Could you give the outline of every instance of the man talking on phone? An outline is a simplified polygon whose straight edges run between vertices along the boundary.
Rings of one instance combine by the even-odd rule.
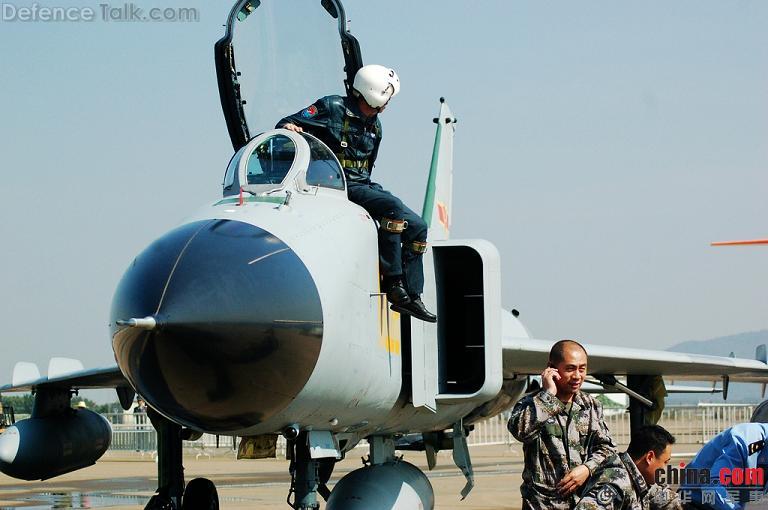
[[[583,346],[574,340],[562,340],[555,343],[551,349],[547,368],[541,373],[542,389],[526,396],[515,405],[508,423],[508,428],[514,437],[523,443],[524,461],[523,482],[521,489],[524,510],[554,509],[565,510],[573,507],[578,498],[578,492],[588,478],[606,458],[617,452],[604,421],[602,405],[591,396],[580,391],[587,372],[587,353]]]

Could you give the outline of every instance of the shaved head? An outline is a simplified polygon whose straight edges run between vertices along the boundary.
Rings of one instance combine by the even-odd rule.
[[[552,366],[556,366],[564,361],[566,352],[575,349],[580,349],[586,357],[587,354],[586,349],[577,341],[568,339],[564,339],[555,343],[552,347],[549,354],[549,362]]]
[[[552,382],[556,389],[556,396],[563,402],[570,402],[574,395],[578,393],[585,379],[587,371],[587,353],[583,346],[576,341],[564,339],[555,343],[551,349],[548,363],[548,367],[542,375],[543,378],[545,373],[552,373]]]

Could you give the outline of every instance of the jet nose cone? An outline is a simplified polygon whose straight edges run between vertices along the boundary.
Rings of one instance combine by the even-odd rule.
[[[171,232],[147,248],[129,268],[118,287],[112,308],[113,346],[119,365],[136,389],[158,410],[187,426],[210,431],[235,431],[260,423],[288,405],[305,385],[319,357],[323,326],[320,298],[312,277],[301,259],[284,243],[271,233],[250,224],[226,220],[210,220],[185,225]],[[153,329],[117,326],[116,321],[154,316],[158,325]]]

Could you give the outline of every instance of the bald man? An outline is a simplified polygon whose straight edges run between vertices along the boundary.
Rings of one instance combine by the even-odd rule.
[[[507,427],[514,437],[523,443],[524,461],[523,482],[521,489],[524,510],[554,509],[565,510],[572,508],[578,499],[577,493],[589,477],[605,459],[615,454],[616,449],[604,422],[602,405],[591,396],[580,391],[587,372],[587,353],[582,345],[572,340],[562,340],[555,343],[550,352],[547,367],[542,373],[542,389],[521,399],[514,407]]]

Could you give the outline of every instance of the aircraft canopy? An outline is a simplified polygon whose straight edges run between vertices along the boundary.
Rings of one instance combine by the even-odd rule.
[[[345,81],[351,84],[355,73],[362,65],[358,42],[348,31],[343,7],[339,0],[238,0],[232,9],[226,27],[226,34],[215,46],[216,68],[222,106],[229,133],[235,150],[239,149],[258,133],[272,129],[278,120],[287,115],[299,111],[325,95],[345,93]]]
[[[326,145],[308,133],[297,134],[282,130],[272,130],[256,137],[249,143],[236,152],[229,163],[224,179],[224,197],[239,194],[241,187],[250,193],[261,194],[268,194],[284,189],[287,183],[299,176],[301,182],[308,186],[315,186],[345,191],[345,183],[342,169],[334,155]]]

